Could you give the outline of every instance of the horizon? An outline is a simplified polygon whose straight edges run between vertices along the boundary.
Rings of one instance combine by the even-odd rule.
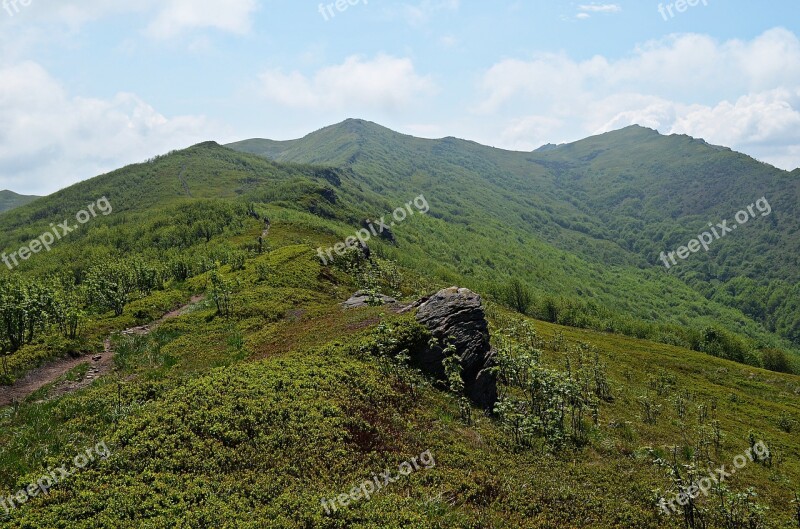
[[[505,150],[528,152],[542,145],[568,143],[637,123],[665,134],[685,134],[727,147],[788,171],[800,165],[800,20],[791,16],[797,6],[788,0],[763,5],[737,0],[723,4],[708,0],[685,2],[525,2],[506,0],[488,5],[452,0],[387,0],[380,2],[280,2],[276,0],[232,0],[224,4],[183,0],[105,1],[5,0],[0,6],[0,91],[0,121],[7,124],[0,154],[0,186],[24,194],[44,194],[153,156],[212,139],[222,144],[245,138],[293,139],[355,115],[405,134],[426,138],[456,137]]]
[[[797,0],[776,0],[766,5],[742,0],[225,0],[0,0],[0,360],[0,528],[107,527],[399,528],[588,529],[800,529],[800,25]]]
[[[592,138],[615,133],[632,128],[639,128],[654,132],[661,137],[686,136],[705,142],[710,146],[729,149],[738,154],[750,157],[759,162],[764,163],[784,172],[791,173],[800,168],[788,169],[777,167],[725,145],[716,145],[701,138],[677,133],[665,134],[653,128],[638,124],[631,124],[615,129],[592,135],[572,141],[558,144],[552,143],[545,143],[529,151],[509,149],[484,144],[472,139],[455,136],[427,137],[410,135],[390,128],[379,123],[362,118],[351,117],[339,122],[324,126],[301,136],[287,139],[280,139],[261,137],[251,137],[223,143],[212,139],[205,140],[173,150],[180,151],[189,149],[205,143],[212,142],[222,147],[229,147],[236,144],[254,140],[272,141],[282,143],[302,140],[324,130],[342,125],[350,121],[360,121],[386,129],[396,134],[429,141],[439,141],[452,138],[457,140],[476,144],[484,147],[511,153],[533,153],[546,146],[552,146],[558,148],[578,143]],[[92,179],[106,173],[102,173],[70,184],[62,188],[57,189],[45,195],[28,194],[9,189],[2,189],[0,192],[9,191],[21,196],[48,196],[78,184]],[[109,172],[133,165],[144,163],[148,160],[140,160],[128,163]],[[165,152],[156,154],[156,156],[169,154]]]

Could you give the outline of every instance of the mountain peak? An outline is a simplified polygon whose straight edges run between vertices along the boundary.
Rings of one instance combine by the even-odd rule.
[[[340,132],[344,132],[361,135],[374,134],[397,133],[388,128],[371,121],[357,118],[349,118],[339,123],[325,127],[313,133],[309,134],[309,136],[320,133],[333,131]]]
[[[638,135],[644,137],[663,136],[658,130],[637,124],[633,124],[619,129],[609,131],[600,135],[627,135],[625,136]]]
[[[564,145],[563,144],[559,144],[547,143],[534,150],[533,152],[546,152],[551,151],[557,149],[560,145]]]

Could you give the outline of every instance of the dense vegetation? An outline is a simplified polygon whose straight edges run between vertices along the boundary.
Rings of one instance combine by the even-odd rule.
[[[593,244],[610,252],[616,243],[566,234],[561,243],[513,218],[518,194],[500,190],[516,177],[485,186],[483,206],[469,201],[479,184],[454,166],[405,180],[381,178],[359,167],[358,156],[342,169],[279,163],[207,143],[95,178],[0,216],[0,246],[12,251],[103,195],[115,208],[0,278],[0,311],[7,383],[56,356],[100,352],[109,333],[116,352],[113,372],[78,391],[61,396],[52,384],[0,412],[0,495],[9,496],[102,440],[112,453],[13,510],[0,523],[10,527],[573,527],[686,527],[796,528],[795,493],[800,471],[798,442],[800,378],[731,361],[764,364],[778,372],[792,367],[788,344],[742,313],[699,294],[686,283],[657,269],[639,267],[634,254],[621,251],[602,267],[572,245]],[[447,385],[434,384],[410,364],[408,352],[431,338],[412,318],[378,306],[346,311],[340,305],[356,288],[408,300],[455,283],[484,293],[499,363],[500,401],[492,417],[470,408],[452,361]],[[771,459],[752,462],[711,494],[697,499],[691,510],[666,516],[658,501],[682,490],[692,472],[729,463],[756,439],[769,446]],[[371,260],[354,250],[324,267],[315,249],[329,247],[422,192],[431,204],[429,215],[414,215],[392,229],[392,236],[370,240]],[[327,515],[321,503],[428,449],[437,463],[388,485],[374,496]],[[147,336],[115,332],[151,321],[199,296],[184,315],[165,321]],[[560,219],[560,212],[528,208],[528,214]],[[71,380],[86,375],[85,363],[64,376]],[[490,163],[477,155],[462,165]]]
[[[717,344],[703,345],[704,340],[731,332],[747,339],[727,356],[757,364],[758,348],[798,349],[800,334],[800,274],[797,202],[799,178],[746,157],[684,136],[664,137],[649,129],[632,127],[549,150],[525,153],[503,151],[456,139],[424,140],[402,135],[367,122],[350,120],[289,142],[249,140],[230,147],[282,161],[332,164],[349,171],[342,182],[342,196],[351,181],[357,183],[354,202],[384,204],[373,209],[373,214],[390,211],[413,193],[424,193],[431,205],[433,221],[408,234],[391,256],[409,267],[426,260],[426,268],[444,281],[455,282],[465,278],[467,285],[501,300],[512,281],[521,281],[532,298],[526,309],[535,317],[558,323],[616,332],[712,352],[720,350]],[[667,271],[659,259],[660,252],[676,251],[713,223],[727,219],[766,196],[773,212],[749,222],[747,226]]]
[[[0,191],[0,212],[6,211],[28,203],[38,198],[37,196],[27,195],[21,195],[8,190]]]

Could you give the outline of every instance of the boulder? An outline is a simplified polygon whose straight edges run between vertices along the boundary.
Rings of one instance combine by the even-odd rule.
[[[456,354],[462,358],[462,377],[464,381],[466,395],[476,404],[491,411],[497,399],[497,388],[496,375],[492,369],[496,364],[496,352],[491,348],[489,332],[481,297],[468,289],[452,287],[440,291],[432,296],[413,305],[407,309],[418,307],[416,320],[427,327],[440,345],[427,348],[414,359],[425,371],[441,380],[445,378],[442,362],[445,357],[442,346],[449,338],[456,349]]]
[[[343,303],[343,307],[349,309],[364,307],[368,306],[394,304],[398,302],[395,299],[381,294],[377,294],[371,297],[369,293],[362,291],[357,291],[356,293]]]

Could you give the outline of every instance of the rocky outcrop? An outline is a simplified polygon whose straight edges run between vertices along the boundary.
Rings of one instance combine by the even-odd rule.
[[[413,305],[407,309],[418,307],[416,320],[428,328],[440,345],[427,348],[424,352],[419,353],[415,360],[425,371],[442,380],[445,374],[442,362],[445,357],[442,344],[446,344],[448,340],[455,346],[456,354],[462,358],[462,375],[467,396],[476,404],[486,409],[492,409],[497,399],[496,374],[490,369],[496,365],[495,352],[491,349],[489,332],[481,297],[468,289],[452,287],[440,291],[434,295]]]
[[[369,295],[369,293],[362,291],[357,291],[356,293],[343,303],[343,307],[349,309],[371,306],[393,304],[397,303],[396,299],[380,294]]]

